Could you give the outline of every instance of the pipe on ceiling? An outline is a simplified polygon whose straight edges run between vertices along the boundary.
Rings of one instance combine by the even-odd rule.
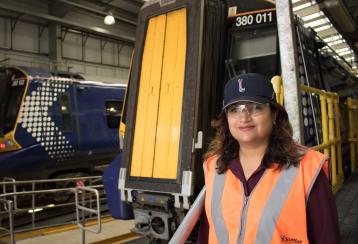
[[[134,44],[136,38],[128,36],[124,35],[119,36],[116,34],[100,27],[92,27],[76,22],[67,20],[57,17],[51,15],[33,12],[28,11],[27,9],[16,7],[16,8],[0,2],[0,9],[2,9],[22,14],[35,17],[64,25],[65,26],[74,28],[93,33],[99,34],[105,36],[128,43],[132,45]]]
[[[100,14],[105,16],[109,13],[107,12],[95,9],[91,7],[90,7],[77,3],[67,0],[56,0],[59,2],[65,3],[65,4],[73,6],[79,8],[95,13]],[[114,18],[118,20],[134,26],[135,26],[138,24],[134,21],[132,21],[122,17],[115,15],[113,15]]]

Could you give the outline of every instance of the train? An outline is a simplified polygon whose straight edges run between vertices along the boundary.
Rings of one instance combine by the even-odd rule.
[[[97,168],[110,163],[121,151],[121,140],[118,131],[126,87],[125,85],[113,84],[85,80],[82,75],[66,72],[51,72],[42,68],[14,66],[2,66],[0,72],[0,178],[6,177],[18,180],[29,180],[86,176],[94,174]]]
[[[287,61],[282,58],[287,51],[282,46],[283,33],[279,33],[275,1],[263,0],[205,0],[201,1],[179,0],[166,1],[162,0],[154,0],[146,2],[139,13],[136,36],[136,41],[122,118],[121,131],[125,128],[124,145],[119,168],[117,193],[122,201],[129,203],[133,207],[135,224],[133,231],[155,240],[169,240],[185,217],[204,184],[203,169],[203,155],[213,134],[210,122],[218,115],[222,108],[223,87],[230,78],[238,74],[256,72],[281,82],[278,87],[282,90],[284,82],[292,82],[284,79],[283,67]],[[297,95],[285,96],[285,102],[281,91],[282,103],[289,104],[291,98],[298,101],[298,114],[289,113],[298,119],[300,127],[293,132],[301,135],[301,143],[309,147],[318,147],[326,153],[338,151],[334,158],[334,182],[339,186],[352,170],[351,165],[352,142],[349,133],[349,122],[345,99],[358,99],[357,78],[334,58],[334,54],[325,51],[325,44],[311,28],[305,28],[299,17],[294,17],[292,29],[295,41],[292,50],[293,56],[285,58],[296,60],[295,67],[297,80],[291,84],[299,88]],[[341,114],[335,114],[330,110],[328,120],[326,115],[326,102],[338,97]],[[326,135],[333,131],[340,137],[332,143]],[[195,234],[190,239],[195,243]],[[326,96],[330,96],[328,100],[321,100]],[[320,147],[332,145],[330,149]],[[327,125],[329,119],[329,130]]]

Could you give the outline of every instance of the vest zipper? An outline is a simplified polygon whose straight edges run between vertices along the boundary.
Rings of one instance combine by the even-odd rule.
[[[243,241],[245,233],[246,221],[247,217],[248,205],[249,197],[247,196],[245,196],[243,200],[244,200],[243,205],[241,216],[240,231],[238,241],[237,243],[243,243]]]
[[[265,176],[267,172],[267,170],[265,170],[265,171],[258,182],[257,183],[248,196],[245,195],[243,201],[243,205],[241,215],[240,230],[239,235],[237,241],[238,244],[244,244],[245,231],[246,227],[247,214],[248,210],[249,204],[250,199],[257,187],[257,186]],[[243,185],[241,183],[241,185],[243,188],[244,189]]]

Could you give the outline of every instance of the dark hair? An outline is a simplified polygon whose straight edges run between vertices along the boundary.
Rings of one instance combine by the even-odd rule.
[[[273,127],[269,142],[269,145],[263,159],[264,166],[268,168],[274,167],[274,162],[279,169],[293,165],[296,166],[302,153],[298,151],[299,146],[294,141],[292,137],[292,127],[289,121],[287,112],[281,105],[273,101],[269,104],[272,112],[276,114],[276,123]],[[214,138],[210,143],[207,151],[204,156],[204,160],[205,160],[214,155],[219,156],[217,163],[217,172],[220,174],[225,172],[230,161],[238,156],[239,143],[234,139],[230,133],[225,111],[222,111],[219,115],[217,119],[212,121],[211,125],[216,131]]]

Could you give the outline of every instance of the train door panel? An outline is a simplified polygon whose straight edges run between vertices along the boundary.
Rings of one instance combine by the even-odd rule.
[[[138,105],[134,137],[131,176],[147,177],[171,179],[176,179],[177,175],[182,105],[185,64],[186,44],[186,10],[185,8],[155,17],[150,20],[147,32],[147,38],[143,55],[142,71],[140,81]],[[156,53],[159,55],[152,55]]]
[[[108,154],[108,158],[119,152],[119,143],[118,132],[122,103],[119,98],[118,89],[78,85],[75,91],[76,95],[76,102],[78,111],[77,115],[78,123],[80,130],[78,134],[79,140],[79,147],[80,155],[85,156],[91,155],[94,159],[98,155]],[[111,141],[107,139],[111,137]]]
[[[86,156],[94,154],[101,150],[100,148],[94,149],[94,145],[101,140],[101,132],[100,128],[96,128],[96,124],[98,123],[97,113],[101,113],[96,102],[97,99],[94,96],[94,92],[92,87],[88,87],[79,85],[76,89],[76,102],[78,111],[77,113],[77,117],[80,129],[79,134],[79,156]],[[98,146],[101,147],[101,145]]]

